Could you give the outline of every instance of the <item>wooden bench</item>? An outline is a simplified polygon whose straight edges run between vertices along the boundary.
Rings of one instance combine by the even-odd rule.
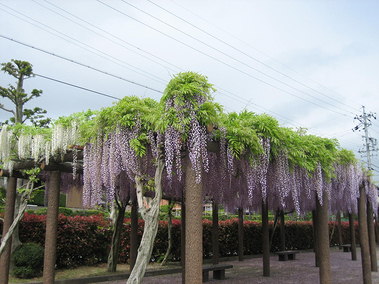
[[[340,246],[342,247],[344,252],[351,252],[351,244],[345,244]]]
[[[229,265],[218,264],[214,265],[204,265],[202,269],[203,273],[203,282],[208,282],[209,280],[209,272],[212,271],[213,271],[213,278],[216,279],[222,280],[225,279],[225,269],[233,268],[233,265]]]
[[[275,254],[279,255],[279,261],[295,260],[296,258],[296,254],[300,252],[291,250],[289,251],[283,251],[275,252]]]

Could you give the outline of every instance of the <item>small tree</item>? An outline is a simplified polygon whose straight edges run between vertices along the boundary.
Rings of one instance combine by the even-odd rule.
[[[3,98],[7,98],[12,101],[15,106],[15,110],[5,108],[3,104],[0,104],[0,108],[8,112],[11,112],[14,116],[9,119],[13,123],[23,123],[28,120],[36,126],[42,127],[46,126],[50,123],[51,119],[49,118],[43,118],[46,111],[41,108],[37,107],[33,109],[24,109],[25,104],[32,99],[41,96],[42,90],[33,89],[30,95],[25,93],[23,87],[24,80],[29,78],[35,76],[33,72],[32,66],[29,62],[25,61],[17,60],[12,59],[11,62],[1,64],[2,66],[1,70],[17,79],[17,86],[15,87],[10,84],[8,88],[0,87],[0,94]]]
[[[25,174],[29,176],[29,180],[25,188],[19,188],[18,190],[21,195],[21,202],[20,207],[19,207],[13,222],[7,233],[3,237],[1,240],[0,252],[0,256],[2,254],[8,241],[12,236],[16,228],[22,219],[25,213],[27,205],[28,200],[29,200],[31,195],[36,188],[34,188],[34,183],[38,181],[37,175],[39,174],[40,170],[39,168],[35,168],[30,170],[25,171]]]

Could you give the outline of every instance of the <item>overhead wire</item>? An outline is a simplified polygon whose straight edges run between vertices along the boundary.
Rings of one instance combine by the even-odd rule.
[[[56,82],[67,85],[73,87],[90,92],[103,96],[117,100],[121,100],[120,98],[113,96],[100,92],[90,89],[83,87],[70,83],[66,82],[56,79],[46,76],[39,74],[34,73],[35,76],[50,80]]]
[[[170,0],[170,1],[188,12],[204,21],[217,29],[239,41],[249,47],[258,52],[262,54],[271,60],[272,60],[291,71],[312,82],[341,97],[352,102],[355,105],[359,105],[359,103],[352,100],[340,94],[329,88],[310,78],[301,73],[285,64],[279,61],[273,57],[262,51],[253,46],[247,42],[239,38],[233,34],[223,29],[201,16],[182,5],[178,3],[173,0]],[[357,109],[349,106],[351,108],[355,110]]]
[[[131,4],[124,0],[120,0],[130,6],[145,14],[177,31],[193,39],[214,50],[231,59],[271,79],[285,86],[295,90],[312,98],[319,101],[337,108],[343,111],[346,111],[314,96],[276,78],[236,58],[227,53],[220,50],[211,45],[206,43],[191,35],[162,20]],[[263,80],[251,75],[250,73],[245,72],[238,68],[216,58],[185,43],[177,39],[173,39],[179,42],[215,60],[232,68],[237,71],[241,72],[263,83],[273,86],[275,86]],[[161,33],[167,36],[168,35],[130,16],[109,5],[105,6],[111,7],[116,10],[132,19]],[[305,99],[289,92],[285,92],[300,99]],[[340,112],[336,112],[342,115],[346,116],[346,114]],[[307,102],[315,104],[316,103],[306,100]],[[321,106],[326,109],[332,111],[324,106]],[[104,4],[104,3],[99,0],[97,1]],[[355,115],[354,113],[350,112],[348,113]],[[285,91],[278,87],[277,88],[283,91]],[[317,104],[315,105],[319,106],[321,105]],[[172,38],[171,36],[168,37]]]
[[[71,43],[83,49],[104,59],[114,63],[122,67],[155,81],[162,83],[164,80],[152,74],[130,64],[106,53],[78,40],[59,31],[40,22],[3,4],[1,2],[0,4],[15,12],[31,20],[36,22],[41,25],[54,31],[68,38],[65,38],[53,33],[48,30],[33,23],[29,21],[11,13],[10,12],[0,8],[0,9],[7,13],[24,21],[51,34]],[[143,74],[137,71],[127,67],[129,66],[134,68],[145,73],[147,73]],[[147,74],[158,79],[162,81],[158,81],[152,78],[146,75]],[[71,41],[73,40],[77,42],[85,46],[85,47],[79,45]],[[88,49],[89,48],[101,53],[99,54]],[[118,60],[127,66],[123,66],[123,65],[117,62]],[[108,58],[102,55],[110,57]]]
[[[137,50],[142,52],[171,66],[176,68],[176,69],[180,70],[181,69],[177,66],[167,61],[162,58],[155,55],[137,46],[132,44],[124,39],[119,37],[112,33],[101,28],[66,10],[46,0],[44,0],[44,1],[58,9],[83,22],[92,27],[104,33],[109,35],[114,38],[132,47]],[[175,70],[168,68],[170,67],[165,66],[158,62],[146,56],[139,53],[132,49],[120,44],[118,42],[108,38],[101,34],[90,29],[89,29],[83,25],[80,24],[67,17],[65,17],[66,19],[75,23],[111,41],[121,46],[134,53],[166,68],[172,70],[170,71],[175,71]],[[53,10],[49,9],[50,10],[64,17],[64,16],[60,14]],[[42,5],[38,2],[35,2],[40,5]],[[47,7],[43,6],[44,7],[48,9]]]
[[[149,2],[159,8],[165,11],[171,15],[177,18],[200,31],[222,43],[236,51],[240,53],[270,69],[291,80],[299,84],[304,87],[309,88],[309,89],[338,103],[348,107],[354,110],[356,110],[356,108],[352,108],[352,107],[343,103],[307,85],[276,69],[258,59],[243,51],[230,44],[219,38],[190,22],[177,15],[176,13],[173,13],[167,9],[157,4],[150,0],[146,0]]]
[[[269,86],[270,86],[280,91],[288,94],[302,100],[335,113],[337,113],[343,116],[347,116],[347,115],[337,111],[329,109],[329,108],[308,100],[292,93],[272,84],[252,75],[242,70],[223,61],[200,50],[194,47],[187,44],[180,40],[161,31],[125,13],[115,8],[114,7],[99,0],[97,0],[98,2],[123,15],[134,20],[135,21],[156,31],[159,33],[164,35],[171,39],[184,45],[210,58],[224,65],[250,77]],[[292,88],[289,84],[288,86]]]
[[[87,68],[101,73],[110,76],[130,83],[159,93],[163,93],[164,92],[155,89],[136,82],[127,79],[107,72],[99,69],[79,62],[71,59],[69,59],[60,55],[49,52],[40,48],[35,47],[25,43],[23,43],[17,40],[15,40],[1,34],[0,33],[0,37],[11,41],[28,47],[39,51],[53,56],[64,60]]]

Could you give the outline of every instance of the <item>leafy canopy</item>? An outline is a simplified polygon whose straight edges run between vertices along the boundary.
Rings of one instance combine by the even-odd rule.
[[[153,120],[156,131],[163,133],[170,125],[180,132],[184,141],[187,139],[187,132],[191,120],[195,118],[199,121],[201,125],[218,125],[222,111],[221,105],[213,102],[213,98],[210,94],[215,91],[215,89],[212,84],[208,83],[207,77],[193,72],[182,72],[171,79],[164,92],[159,104],[159,111],[156,112],[156,116]]]

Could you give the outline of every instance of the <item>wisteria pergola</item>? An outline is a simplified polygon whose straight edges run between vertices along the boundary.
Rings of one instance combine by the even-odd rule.
[[[226,210],[242,212],[247,209],[262,213],[264,275],[269,276],[268,210],[293,211],[300,215],[315,211],[316,253],[319,259],[320,283],[331,283],[328,220],[328,213],[347,212],[360,215],[361,237],[362,259],[366,260],[369,253],[367,232],[366,214],[362,215],[367,202],[370,212],[378,212],[377,192],[366,173],[358,165],[353,153],[340,148],[337,141],[307,134],[303,131],[280,127],[276,119],[266,114],[257,114],[247,111],[226,114],[211,97],[212,87],[204,76],[191,72],[179,73],[170,81],[160,102],[148,98],[126,97],[112,107],[104,108],[99,113],[85,112],[57,120],[50,131],[31,130],[26,127],[3,127],[1,134],[1,160],[10,177],[19,169],[43,164],[44,170],[50,172],[50,185],[49,192],[58,191],[62,180],[69,178],[64,184],[83,181],[84,204],[89,207],[104,201],[111,203],[117,195],[134,195],[138,199],[141,212],[149,227],[153,228],[157,222],[157,215],[143,210],[140,200],[144,194],[154,197],[151,202],[159,202],[162,195],[182,201],[184,211],[185,237],[183,271],[183,283],[201,283],[202,267],[202,205],[204,200],[211,200],[214,205],[222,204]],[[145,259],[151,255],[152,244],[144,246],[148,251],[140,249],[135,267],[131,276],[133,283],[140,283],[146,267]],[[68,161],[73,174],[60,176],[66,166]],[[44,283],[54,283],[54,271],[50,275]],[[152,231],[143,241],[154,239],[156,232]],[[46,269],[54,270],[46,261],[54,260],[45,256]],[[82,165],[83,179],[77,174]],[[365,265],[364,278],[370,277]]]

